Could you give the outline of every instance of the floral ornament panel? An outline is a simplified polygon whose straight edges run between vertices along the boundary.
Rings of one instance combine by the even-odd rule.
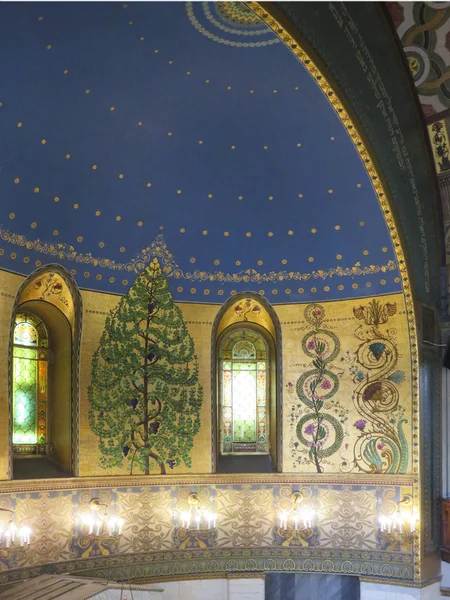
[[[342,445],[346,428],[348,410],[336,397],[339,390],[341,370],[336,368],[334,363],[341,351],[341,344],[339,338],[325,323],[325,308],[317,303],[306,307],[304,314],[307,325],[307,330],[301,341],[302,352],[310,361],[306,370],[301,374],[296,383],[297,405],[292,407],[290,429],[293,434],[290,441],[291,457],[297,466],[312,465],[318,473],[324,472],[329,458],[339,451]]]
[[[391,318],[397,313],[397,304],[393,302],[383,302],[375,298],[368,304],[353,308],[355,317],[363,323],[356,328],[355,337],[360,342],[353,356],[346,356],[350,371],[356,386],[352,397],[355,407],[362,418],[356,420],[352,425],[358,433],[353,448],[353,458],[343,463],[342,468],[345,472],[386,473],[407,473],[409,458],[409,450],[404,428],[409,422],[405,405],[399,401],[406,377],[405,371],[397,368],[401,352],[397,339],[397,329],[391,325]]]
[[[437,174],[441,174],[450,171],[449,146],[449,142],[448,133],[445,119],[437,121],[427,126],[431,144],[433,156]]]
[[[72,327],[74,326],[74,306],[71,293],[66,283],[58,273],[52,272],[48,272],[39,277],[30,281],[21,294],[20,301],[22,303],[32,300],[42,300],[54,304],[67,318]]]
[[[272,319],[263,305],[253,298],[243,298],[239,299],[227,309],[220,322],[217,332],[217,337],[229,326],[235,323],[249,322],[256,323],[261,326],[269,332],[275,340],[277,336]]]
[[[283,319],[286,323],[283,333],[284,377],[284,444],[283,451],[285,472],[372,473],[393,474],[408,473],[410,469],[412,399],[411,394],[411,362],[409,334],[403,295],[397,294],[375,298],[365,302],[350,300],[328,303],[324,305],[312,304],[305,307],[290,307]]]

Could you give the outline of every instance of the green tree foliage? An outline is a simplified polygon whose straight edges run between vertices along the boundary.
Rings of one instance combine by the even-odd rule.
[[[139,275],[130,289],[107,318],[99,347],[93,357],[91,384],[88,391],[90,404],[89,416],[91,428],[98,436],[102,455],[100,461],[103,468],[120,466],[126,461],[130,468],[130,475],[137,467],[147,475],[155,466],[165,475],[167,465],[172,468],[182,463],[191,467],[190,453],[194,438],[200,427],[200,409],[204,394],[198,380],[198,364],[193,341],[188,331],[181,311],[174,303],[158,261],[154,259],[147,269]]]

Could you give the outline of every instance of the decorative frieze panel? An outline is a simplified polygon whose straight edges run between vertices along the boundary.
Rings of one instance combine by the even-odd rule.
[[[0,555],[0,583],[24,578],[45,571],[72,573],[87,572],[96,577],[121,578],[239,571],[295,571],[342,572],[412,580],[414,576],[413,559],[413,545],[384,547],[379,537],[378,515],[388,509],[387,502],[394,507],[403,494],[411,491],[411,485],[372,485],[365,480],[355,484],[299,482],[293,483],[288,481],[248,483],[236,478],[235,482],[210,484],[200,481],[186,485],[138,485],[118,487],[93,487],[89,489],[26,491],[0,495],[0,506],[13,507],[18,520],[32,529],[31,545],[24,551]],[[280,528],[279,515],[293,491],[299,491],[318,507],[313,528],[305,532],[290,532]],[[109,507],[109,514],[124,520],[123,532],[120,536],[97,535],[80,527],[80,517],[88,508],[93,497]],[[217,527],[208,531],[184,530],[174,517],[174,511],[183,510],[191,491],[197,491],[202,503],[217,514]]]

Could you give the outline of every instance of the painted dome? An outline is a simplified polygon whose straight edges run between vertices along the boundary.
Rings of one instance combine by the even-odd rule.
[[[80,288],[123,294],[137,275],[156,255],[163,265],[176,301],[221,302],[234,292],[255,291],[278,303],[370,296],[401,290],[395,254],[380,205],[358,152],[330,102],[308,71],[272,31],[241,3],[38,3],[3,3],[0,24],[1,79],[0,112],[2,143],[0,150],[0,268],[26,275],[42,264],[57,261],[73,273]]]

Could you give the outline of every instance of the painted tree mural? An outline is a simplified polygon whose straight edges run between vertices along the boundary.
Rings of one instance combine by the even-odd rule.
[[[103,469],[128,463],[131,475],[136,468],[148,475],[154,467],[165,475],[167,465],[171,468],[182,463],[191,467],[190,453],[194,438],[200,427],[200,409],[204,394],[198,380],[198,364],[193,341],[188,331],[181,311],[174,303],[158,261],[154,259],[144,272],[138,276],[131,288],[107,318],[99,347],[93,357],[91,384],[88,391],[90,404],[89,418],[92,430],[97,434],[102,455],[100,461]]]

